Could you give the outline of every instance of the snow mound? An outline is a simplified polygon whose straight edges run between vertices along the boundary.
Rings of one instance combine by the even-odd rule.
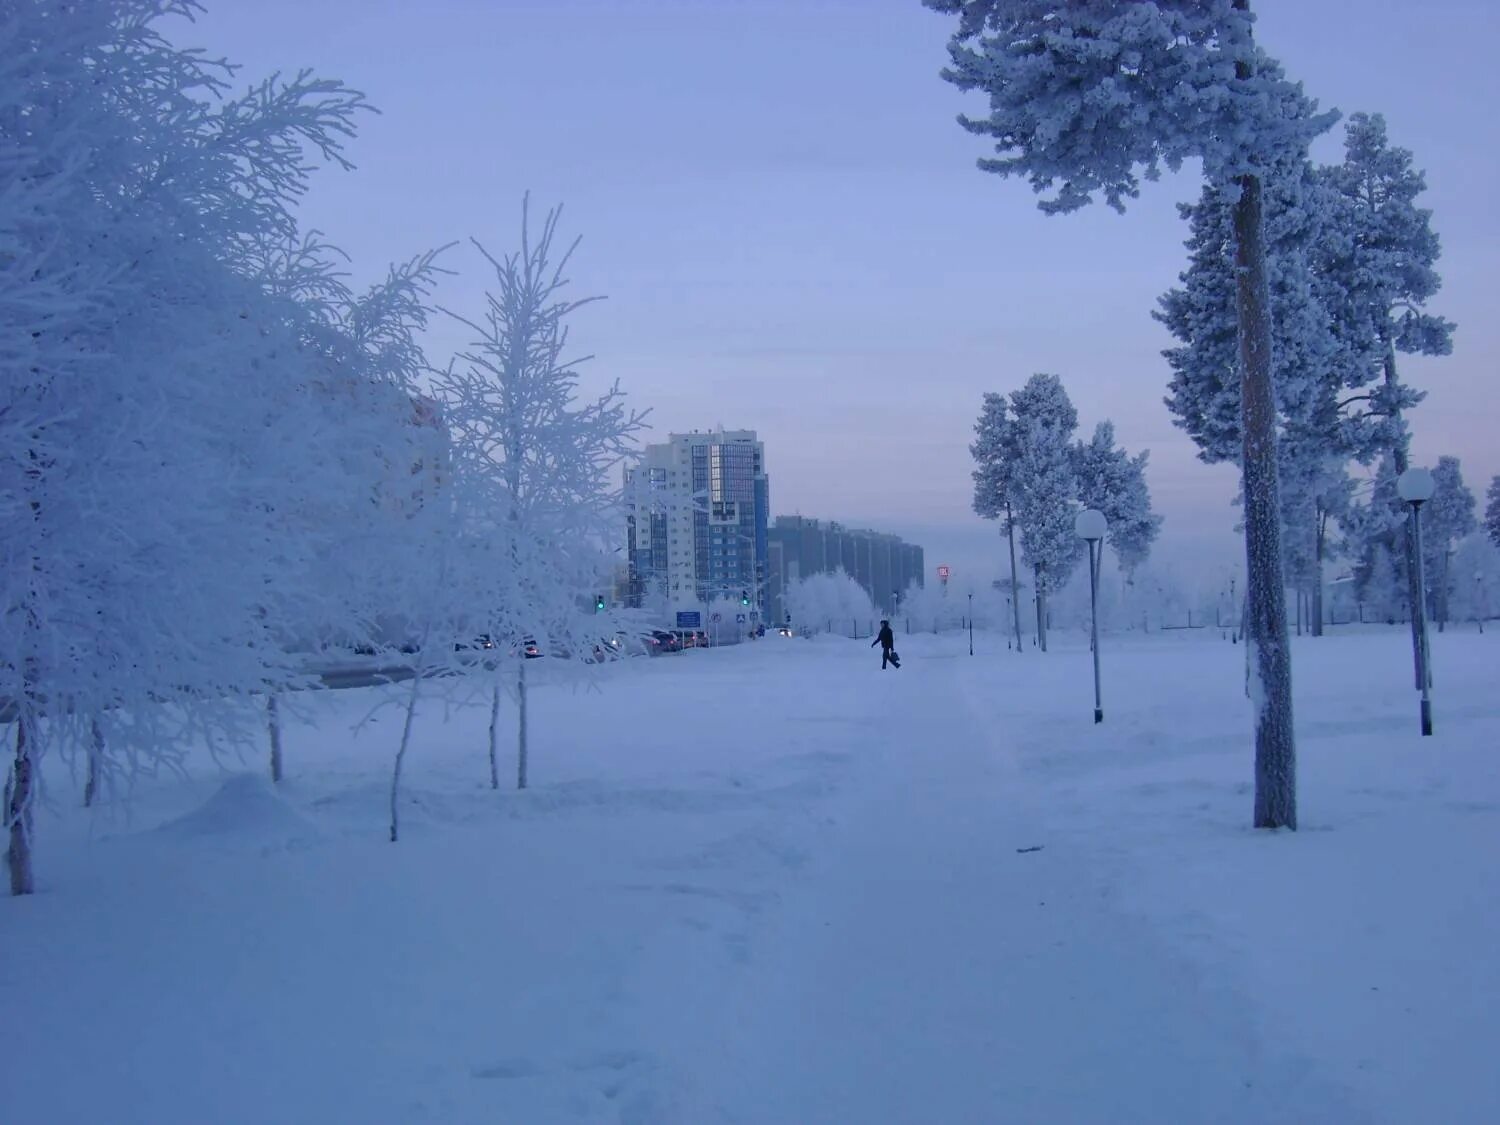
[[[234,839],[253,838],[260,841],[310,840],[318,835],[316,827],[282,797],[267,779],[258,774],[244,773],[229,777],[205,803],[188,813],[161,826],[160,833],[183,839]]]

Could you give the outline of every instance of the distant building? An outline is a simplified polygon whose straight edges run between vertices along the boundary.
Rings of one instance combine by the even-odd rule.
[[[794,516],[779,516],[770,530],[767,605],[771,620],[782,621],[785,615],[784,593],[791,583],[813,574],[844,570],[864,588],[880,612],[894,615],[900,595],[911,584],[924,585],[924,560],[922,547],[904,542],[900,537],[865,529],[851,529],[834,522]]]
[[[768,487],[763,446],[754,431],[718,431],[669,435],[667,443],[647,445],[638,464],[626,470],[628,580],[625,603],[634,606],[663,603],[671,609],[723,597],[746,597],[757,615],[763,610],[768,548]]]

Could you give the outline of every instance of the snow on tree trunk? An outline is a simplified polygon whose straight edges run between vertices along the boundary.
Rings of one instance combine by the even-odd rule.
[[[1402,549],[1404,554],[1408,596],[1408,607],[1414,606],[1421,595],[1417,582],[1414,537],[1408,520],[1402,532]],[[1398,410],[1393,420],[1395,436],[1391,451],[1395,474],[1398,478],[1409,466],[1408,440],[1402,425],[1400,414]],[[1384,381],[1387,389],[1393,396],[1399,393],[1399,381],[1397,375],[1394,345],[1387,331],[1385,340]],[[1419,692],[1422,687],[1422,669],[1418,652],[1422,643],[1415,613],[1408,613],[1414,653],[1414,685]]]
[[[5,794],[6,818],[9,830],[9,843],[7,854],[11,892],[15,896],[34,893],[34,885],[30,840],[33,757],[31,748],[35,741],[34,718],[23,710],[14,724],[16,731],[15,758]]]
[[[1016,649],[1018,653],[1022,651],[1022,638],[1020,622],[1019,599],[1014,523],[1007,504],[1007,531],[1009,544],[1011,603]]]
[[[517,788],[523,790],[527,788],[528,778],[528,736],[526,666],[524,657],[518,665],[517,678],[518,721],[518,759]]]
[[[1324,563],[1326,547],[1326,514],[1320,509],[1316,534],[1314,565],[1314,582],[1312,590],[1312,634],[1316,637],[1324,636]]]
[[[270,771],[273,784],[281,782],[283,775],[281,730],[278,695],[273,693],[268,696],[266,705],[270,750]]]
[[[1245,633],[1252,655],[1252,701],[1255,707],[1255,827],[1296,827],[1296,771],[1290,651],[1282,573],[1276,439],[1276,412],[1272,369],[1270,299],[1263,234],[1261,181],[1257,175],[1239,177],[1240,196],[1234,207],[1236,287],[1242,381],[1243,482],[1249,613]]]
[[[423,677],[420,665],[413,670],[400,743],[394,762],[390,799],[390,842],[397,842],[399,834],[399,789],[405,755],[409,746],[415,710]]]
[[[101,769],[105,746],[103,731],[97,718],[91,719],[84,797],[84,808],[92,807],[97,797]]]
[[[1034,568],[1035,589],[1036,589],[1035,605],[1037,624],[1037,642],[1040,652],[1047,652],[1046,605],[1046,594],[1040,570]]]
[[[500,705],[501,688],[498,678],[493,686],[490,716],[488,731],[488,754],[492,789],[499,789],[499,781],[497,745],[498,739],[498,720]]]

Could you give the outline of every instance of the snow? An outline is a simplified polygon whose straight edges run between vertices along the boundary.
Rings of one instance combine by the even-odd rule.
[[[903,668],[884,672],[864,641],[788,638],[605,665],[597,691],[580,688],[541,660],[531,672],[532,789],[489,790],[484,708],[421,704],[404,786],[401,843],[385,842],[388,775],[402,717],[394,706],[352,731],[397,686],[306,694],[285,715],[286,782],[272,788],[255,761],[226,774],[201,753],[183,776],[140,780],[131,808],[76,809],[73,779],[49,759],[49,806],[39,811],[38,894],[0,905],[0,1000],[16,1028],[3,1054],[8,1123],[109,1122],[822,1122],[1266,1120],[1481,1122],[1500,1119],[1500,1081],[1489,1057],[1500,1036],[1500,899],[1494,842],[1500,822],[1500,705],[1493,700],[1496,631],[1434,634],[1436,736],[1419,738],[1407,636],[1401,626],[1295,640],[1301,832],[1250,830],[1253,754],[1241,650],[1211,629],[1102,638],[1106,722],[1095,728],[1087,638],[1058,633],[1049,654],[1007,652],[1003,633],[955,634],[898,636]]]

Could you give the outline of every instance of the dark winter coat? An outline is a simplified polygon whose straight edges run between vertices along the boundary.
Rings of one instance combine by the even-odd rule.
[[[883,624],[876,638],[870,647],[874,647],[877,643],[884,649],[889,650],[894,648],[894,634],[889,624]]]

